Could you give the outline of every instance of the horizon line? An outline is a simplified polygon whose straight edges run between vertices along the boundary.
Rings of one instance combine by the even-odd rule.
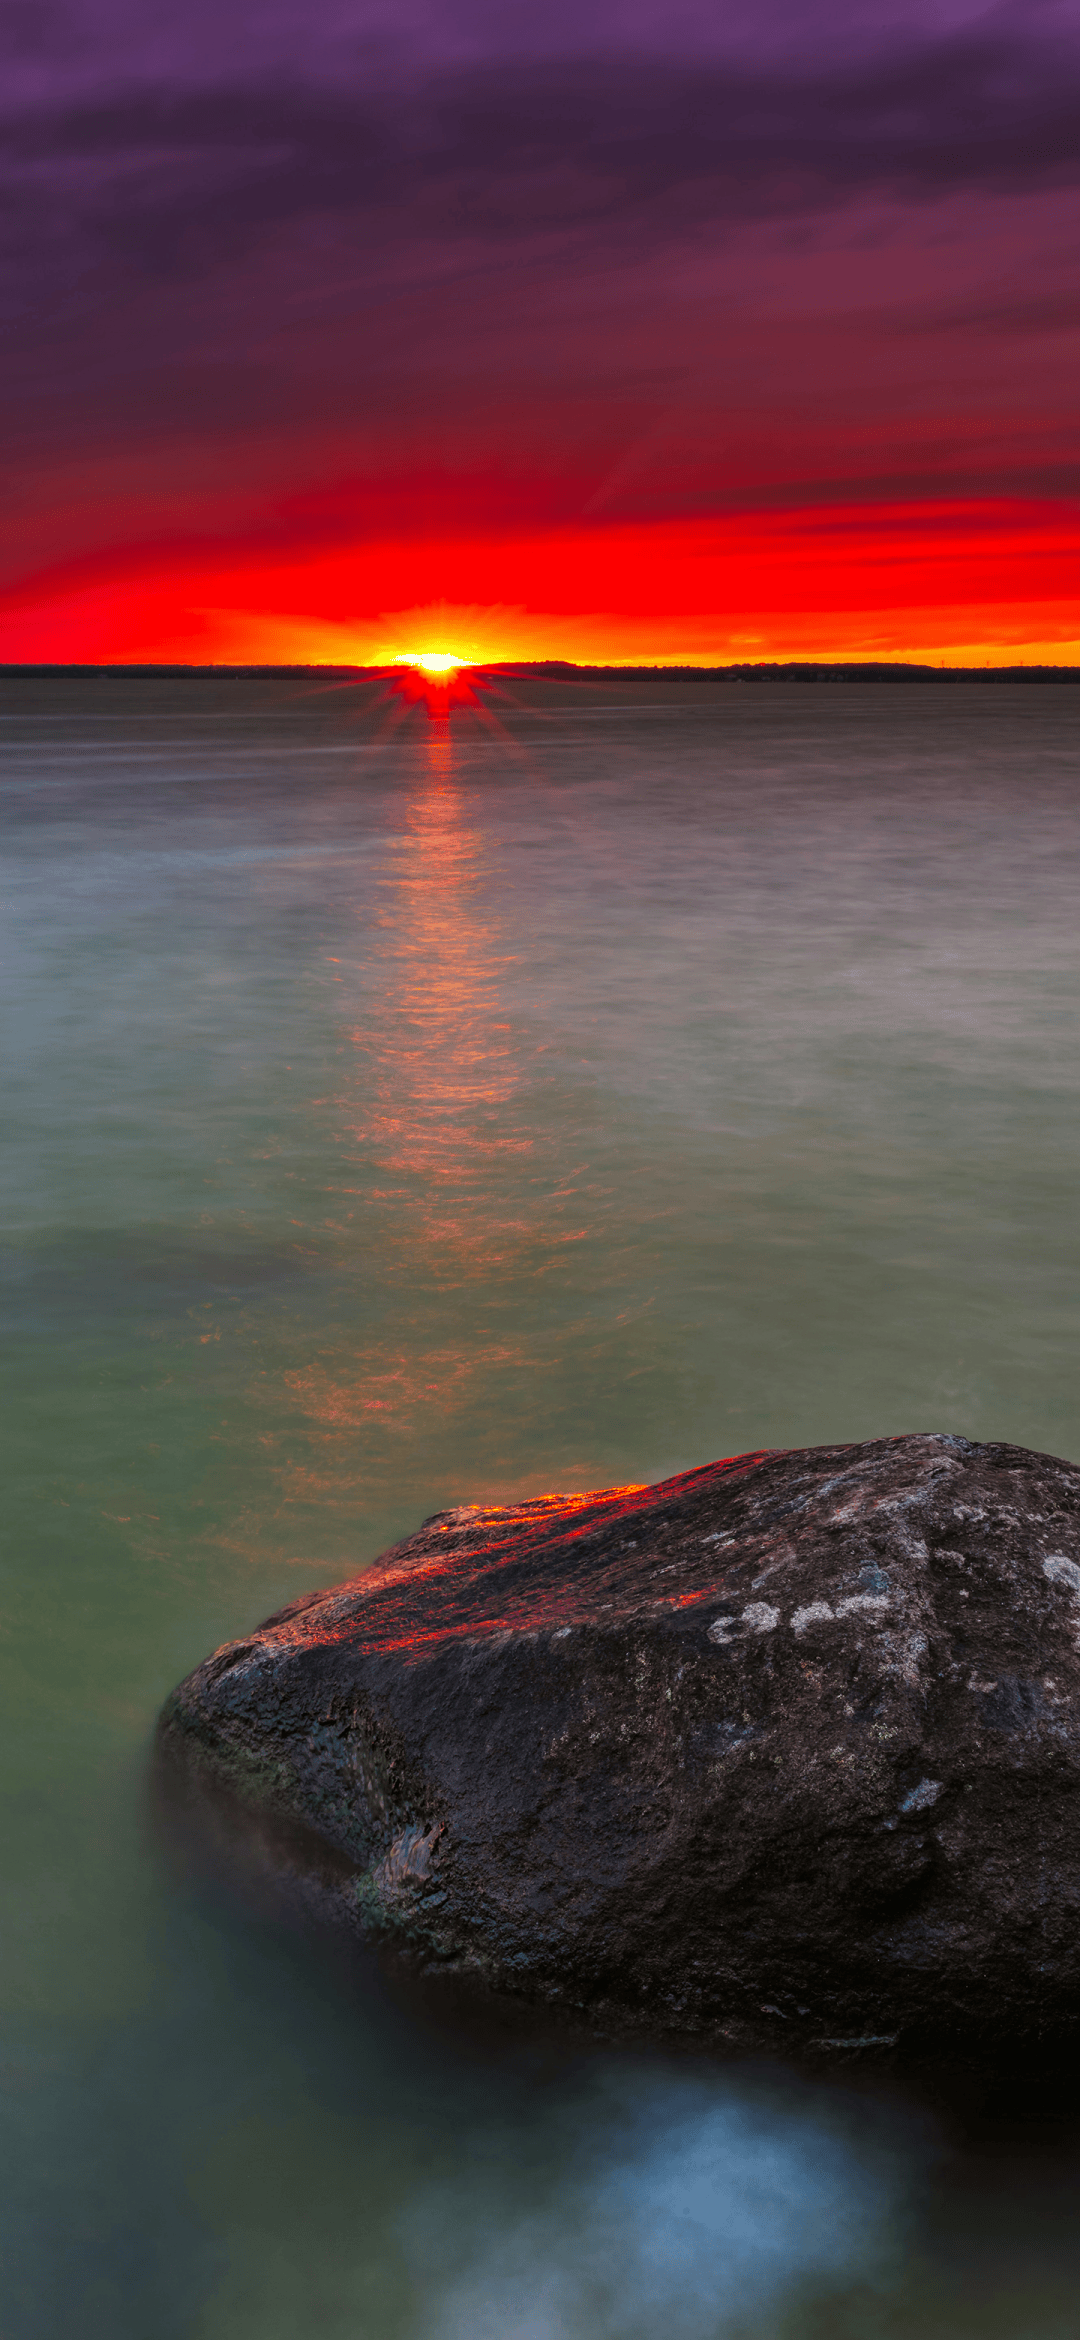
[[[830,659],[746,660],[708,663],[676,660],[579,661],[517,658],[461,660],[457,671],[544,677],[604,675],[649,676],[664,674],[698,676],[827,674],[952,678],[1010,679],[1018,676],[1080,678],[1080,663],[1022,662],[967,665],[896,659],[840,657]],[[373,663],[332,660],[221,660],[217,661],[151,660],[0,660],[0,676],[62,675],[283,676],[302,674],[326,674],[377,678],[416,662],[402,658]]]

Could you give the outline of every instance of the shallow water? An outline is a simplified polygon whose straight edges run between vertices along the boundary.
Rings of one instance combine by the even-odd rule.
[[[535,684],[449,721],[312,680],[25,679],[6,682],[6,1065],[8,1551],[3,1600],[5,2126],[3,2340],[308,2340],[888,2340],[1051,2340],[1075,2330],[1080,2139],[1066,2120],[961,2121],[841,2077],[818,2080],[448,2035],[303,1939],[166,1858],[144,1796],[149,1732],[166,1690],[206,1652],[305,1588],[340,1577],[448,1502],[650,1478],[729,1452],[937,1427],[1077,1454],[1077,694],[1066,687]]]

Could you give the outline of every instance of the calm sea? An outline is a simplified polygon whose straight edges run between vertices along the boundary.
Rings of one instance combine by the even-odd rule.
[[[1080,2133],[1037,2108],[958,2115],[853,2082],[450,2035],[168,1852],[145,1794],[150,1731],[164,1694],[203,1655],[303,1589],[333,1581],[450,1502],[651,1478],[739,1450],[939,1427],[1078,1456],[1077,691],[1067,687],[700,684],[672,677],[524,685],[449,722],[325,678],[10,678],[5,687],[7,880],[5,1574],[2,1604],[4,2225],[2,2340],[839,2340],[1063,2340],[1077,2329]]]

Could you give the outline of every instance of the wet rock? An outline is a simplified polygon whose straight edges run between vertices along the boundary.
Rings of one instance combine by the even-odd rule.
[[[440,1513],[359,1577],[300,1600],[206,1661],[168,1702],[160,1742],[173,1771],[227,1793],[260,1826],[289,1830],[359,1932],[392,1946],[415,1967],[471,1977],[491,1991],[563,2009],[601,2030],[835,2055],[969,2041],[1022,2047],[1071,2037],[1080,2013],[1080,1467],[1010,1446],[917,1434],[853,1446],[747,1455],[646,1486]]]

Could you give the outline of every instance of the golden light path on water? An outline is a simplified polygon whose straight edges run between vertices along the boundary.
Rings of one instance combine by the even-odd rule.
[[[406,802],[404,824],[386,869],[374,948],[378,975],[376,1015],[366,1001],[348,1028],[354,1072],[336,1102],[345,1146],[376,1173],[367,1194],[384,1273],[415,1306],[435,1299],[444,1335],[437,1343],[367,1340],[353,1355],[345,1378],[338,1358],[312,1364],[286,1378],[303,1411],[329,1431],[364,1426],[398,1440],[434,1417],[455,1417],[475,1392],[536,1362],[501,1302],[536,1242],[535,1199],[518,1192],[537,1142],[518,1097],[528,1070],[501,997],[514,958],[491,882],[490,852],[457,779],[450,715],[433,711],[427,718],[420,775]],[[461,1339],[448,1345],[444,1334],[460,1304]],[[553,1236],[558,1245],[579,1241],[584,1229],[563,1227]]]

